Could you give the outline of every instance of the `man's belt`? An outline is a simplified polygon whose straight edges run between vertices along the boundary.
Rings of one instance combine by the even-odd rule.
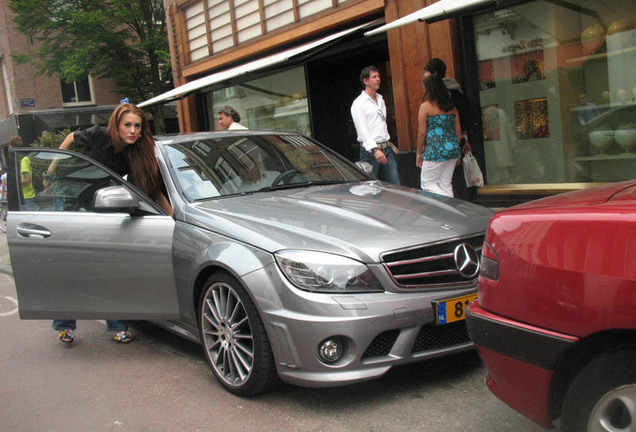
[[[385,142],[380,142],[376,143],[376,146],[381,149],[384,149],[389,147],[390,145],[389,141],[383,141]]]

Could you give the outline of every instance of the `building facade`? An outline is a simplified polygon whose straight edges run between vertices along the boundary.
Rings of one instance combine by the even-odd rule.
[[[45,131],[54,131],[68,128],[72,130],[89,126],[93,124],[106,124],[114,108],[125,95],[117,94],[115,85],[109,80],[99,80],[89,76],[81,81],[69,83],[63,81],[57,75],[47,76],[37,76],[35,68],[31,63],[21,64],[13,61],[12,54],[25,54],[34,48],[34,42],[28,37],[18,31],[13,21],[14,14],[8,6],[8,0],[0,0],[0,66],[2,77],[0,84],[3,96],[0,100],[0,147],[6,147],[10,135],[20,135],[27,144],[32,142]]]
[[[486,185],[479,190],[478,201],[505,205],[557,192],[581,188],[600,183],[633,178],[636,172],[635,77],[633,65],[636,60],[636,3],[617,0],[514,0],[484,1],[477,7],[462,10],[460,0],[439,0],[460,8],[453,15],[442,14],[435,23],[413,23],[371,36],[363,35],[369,30],[437,3],[429,0],[163,0],[168,18],[175,91],[150,103],[160,103],[177,97],[180,131],[214,130],[217,109],[231,104],[244,117],[240,122],[252,128],[294,130],[313,137],[353,160],[357,159],[356,133],[349,113],[351,103],[362,89],[358,72],[370,63],[381,69],[383,97],[387,100],[389,131],[400,152],[397,159],[403,184],[418,187],[415,155],[418,108],[422,100],[422,71],[428,60],[438,56],[448,64],[447,74],[461,83],[475,118],[468,136],[486,177]]]

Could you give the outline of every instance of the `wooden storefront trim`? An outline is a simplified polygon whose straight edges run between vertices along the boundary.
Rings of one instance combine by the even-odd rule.
[[[604,185],[608,183],[578,182],[576,183],[549,183],[527,184],[506,184],[486,185],[478,189],[479,195],[551,195],[561,193],[570,192]]]
[[[447,76],[455,78],[460,81],[454,72],[460,70],[458,62],[458,42],[455,33],[455,23],[453,19],[441,21],[433,24],[415,23],[387,31],[388,38],[398,136],[397,141],[400,151],[415,151],[418,125],[417,116],[423,93],[422,84],[422,74],[427,62],[432,58],[438,57],[444,60],[447,65]],[[387,3],[385,11],[387,23],[391,22],[434,3],[434,0],[400,0]]]
[[[259,38],[254,42],[245,44],[227,52],[215,55],[207,59],[201,60],[191,65],[182,65],[182,75],[185,80],[182,84],[195,77],[208,72],[236,62],[262,52],[268,51],[280,46],[320,33],[331,28],[335,28],[361,18],[372,15],[384,10],[384,0],[365,0],[348,6],[344,5],[339,9],[330,11],[330,13],[316,18],[286,31]]]

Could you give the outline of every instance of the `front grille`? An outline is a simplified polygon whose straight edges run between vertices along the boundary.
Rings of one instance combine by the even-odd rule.
[[[470,246],[479,254],[483,245],[484,235],[479,235],[440,243],[424,245],[397,251],[389,252],[382,255],[381,260],[397,285],[404,287],[418,287],[436,285],[451,285],[464,284],[476,279],[476,276],[472,278],[466,278],[459,273],[454,257],[455,248],[463,243]]]
[[[386,331],[375,337],[372,342],[362,355],[362,359],[384,356],[389,354],[396,340],[400,333],[400,330],[389,330],[391,331]]]
[[[420,329],[412,350],[412,354],[458,345],[470,341],[464,320],[452,323],[439,326],[432,324],[425,325]]]

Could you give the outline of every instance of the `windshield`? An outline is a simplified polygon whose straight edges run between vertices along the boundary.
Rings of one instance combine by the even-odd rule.
[[[190,201],[277,189],[299,187],[308,185],[342,183],[368,180],[365,176],[346,161],[307,138],[299,135],[266,135],[230,136],[208,139],[193,139],[192,141],[169,144],[164,147],[174,171],[177,181]]]

